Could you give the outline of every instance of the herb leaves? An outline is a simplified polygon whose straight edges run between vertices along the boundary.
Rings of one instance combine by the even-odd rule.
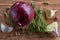
[[[35,13],[35,17],[34,18],[28,26],[29,31],[32,33],[37,32],[37,30],[40,34],[44,35],[45,33],[46,25],[47,27],[45,20],[43,18],[43,14],[42,14],[43,12],[42,8],[39,9],[38,10],[32,2],[30,3],[33,8]]]

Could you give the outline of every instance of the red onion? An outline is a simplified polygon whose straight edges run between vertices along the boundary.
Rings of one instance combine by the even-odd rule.
[[[15,23],[19,26],[24,26],[31,22],[31,21],[34,17],[34,11],[32,7],[29,3],[24,2],[20,1],[22,2],[17,2],[14,4],[12,6],[10,10],[10,16],[14,23]]]

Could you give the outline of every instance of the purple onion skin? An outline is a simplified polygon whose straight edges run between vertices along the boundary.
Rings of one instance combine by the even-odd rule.
[[[17,3],[13,4],[10,10],[10,16],[14,23],[21,27],[23,27],[31,22],[31,21],[34,17],[34,11],[32,7],[29,3],[23,2],[15,2]]]

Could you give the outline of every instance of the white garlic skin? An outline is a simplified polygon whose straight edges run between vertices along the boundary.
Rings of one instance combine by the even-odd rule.
[[[13,27],[8,27],[8,31],[6,32],[11,32],[13,29]]]
[[[49,18],[53,17],[58,10],[50,10],[51,12],[51,17]]]
[[[46,29],[46,32],[55,32],[53,33],[57,36],[59,36],[58,29],[58,23],[56,22],[52,22],[54,23],[49,24]]]
[[[4,32],[11,32],[13,29],[13,27],[8,27],[1,23],[1,31]]]

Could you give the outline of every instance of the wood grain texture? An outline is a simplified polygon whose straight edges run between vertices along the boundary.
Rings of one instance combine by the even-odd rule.
[[[39,38],[38,34],[37,36],[36,34],[29,37],[28,35],[22,35],[21,37],[15,36],[14,32],[15,34],[15,31],[14,31],[10,33],[2,33],[0,30],[0,40],[60,40],[60,4],[60,0],[33,0],[35,3],[37,7],[42,7],[48,9],[55,9],[59,10],[58,12],[57,10],[55,17],[59,18],[58,19],[57,21],[59,25],[59,30],[58,28],[59,32],[59,37],[49,37]],[[5,9],[5,8],[13,6],[11,5],[18,1],[23,1],[28,2],[32,0],[0,0],[0,18],[3,20],[1,22],[5,21],[4,20],[4,16],[3,16]],[[45,1],[49,3],[51,4],[49,5],[43,5],[42,2],[46,2]],[[6,38],[3,38],[4,35]],[[52,20],[52,19],[51,18],[51,20]],[[11,36],[12,35],[14,36]]]

